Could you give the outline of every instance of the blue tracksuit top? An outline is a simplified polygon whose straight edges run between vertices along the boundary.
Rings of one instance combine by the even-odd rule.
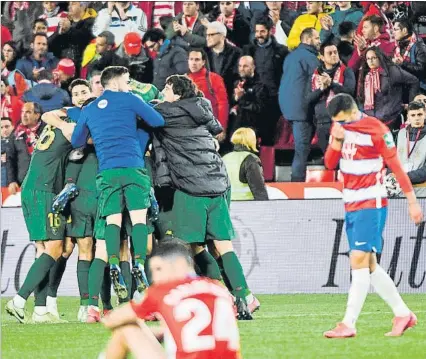
[[[115,168],[143,168],[144,164],[143,155],[140,142],[140,136],[137,129],[137,121],[136,116],[139,115],[146,123],[152,127],[159,127],[164,125],[164,119],[156,110],[131,93],[115,92],[109,90],[105,90],[103,95],[85,107],[82,111],[73,133],[71,142],[74,148],[84,146],[89,136],[92,137],[99,163],[99,172],[105,170]]]

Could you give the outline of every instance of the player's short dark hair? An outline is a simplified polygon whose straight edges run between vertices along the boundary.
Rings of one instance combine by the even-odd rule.
[[[330,117],[334,117],[338,115],[340,112],[345,112],[343,113],[350,112],[353,108],[357,107],[357,105],[354,99],[351,95],[342,93],[337,95],[332,99],[328,105],[327,109]]]
[[[1,121],[10,121],[11,124],[13,124],[12,119],[8,117],[1,117]]]
[[[33,35],[31,43],[34,43],[36,38],[42,36],[40,37],[44,37],[46,40],[47,41],[48,41],[48,37],[46,33],[36,32],[38,33],[36,33]]]
[[[259,17],[255,18],[255,28],[257,24],[258,25],[262,25],[263,26],[269,31],[271,30],[274,24],[273,23],[272,19],[268,17],[264,16],[257,16]]]
[[[411,22],[406,16],[395,21],[395,24],[399,24],[399,28],[400,26],[401,30],[403,29],[407,29],[407,33],[408,35],[412,35],[414,30],[413,24],[412,20]]]
[[[72,93],[73,88],[77,86],[82,85],[88,87],[90,91],[90,85],[88,81],[83,79],[78,78],[78,79],[73,80],[69,86],[68,90],[69,90],[70,93]]]
[[[312,38],[314,33],[317,30],[313,27],[307,27],[309,28],[305,28],[300,35],[300,42],[303,42],[308,39]]]
[[[166,258],[181,257],[185,259],[189,265],[193,266],[194,263],[191,250],[187,243],[181,240],[176,238],[170,239],[165,239],[161,241],[158,245],[154,247],[151,257],[157,256],[161,258]]]
[[[380,29],[384,24],[384,22],[382,18],[376,15],[371,15],[364,18],[364,23],[365,21],[372,22],[370,23],[374,26],[378,26]]]
[[[207,61],[207,55],[204,49],[200,48],[193,48],[188,51],[188,54],[192,52],[197,52],[201,53],[201,56],[203,61]]]
[[[166,80],[166,84],[172,86],[174,94],[179,95],[181,99],[199,97],[199,92],[194,82],[190,78],[185,75],[171,75]]]
[[[38,18],[34,20],[33,25],[33,29],[34,29],[37,23],[44,23],[42,24],[46,26],[47,27],[48,27],[48,23],[46,19]]]
[[[40,71],[37,78],[37,81],[46,80],[52,82],[53,80],[53,74],[48,70],[44,69]]]
[[[144,44],[148,41],[154,42],[156,43],[160,41],[161,40],[165,40],[166,38],[165,32],[164,31],[160,29],[155,28],[147,31],[144,35],[142,39],[142,44]]]
[[[106,44],[110,46],[114,46],[115,42],[115,37],[113,33],[109,31],[103,31],[96,37],[102,37],[106,39]]]
[[[325,49],[326,47],[335,46],[336,46],[336,49],[338,45],[337,41],[336,41],[332,39],[326,41],[322,43],[321,42],[320,50],[321,51],[319,51],[321,55],[324,55]]]
[[[341,23],[340,23],[338,28],[339,36],[342,37],[348,36],[350,33],[356,31],[356,24],[350,21],[345,21]]]
[[[407,112],[412,111],[420,110],[421,109],[426,110],[426,106],[423,102],[417,101],[411,101],[413,102],[409,103],[407,110]]]
[[[108,83],[113,79],[120,77],[125,74],[129,73],[129,71],[126,67],[122,66],[109,66],[102,71],[101,76],[101,83],[104,88],[105,88]]]

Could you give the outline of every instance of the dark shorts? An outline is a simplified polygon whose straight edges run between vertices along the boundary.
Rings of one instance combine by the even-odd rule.
[[[78,238],[93,237],[94,233],[94,228],[96,219],[98,202],[97,197],[97,193],[83,190],[79,190],[79,194],[70,204],[70,212],[72,221],[67,226],[66,232],[68,237]]]
[[[67,218],[62,214],[56,214],[52,213],[52,205],[55,194],[51,192],[47,192],[36,190],[26,190],[24,186],[21,194],[22,208],[25,221],[29,233],[30,241],[64,240],[65,234],[67,222]]]
[[[125,207],[128,211],[145,209],[150,207],[149,195],[151,186],[151,182],[145,169],[131,168],[116,168],[102,171],[97,177],[97,187],[99,195],[98,210],[98,215],[102,217],[106,217],[114,214],[123,213]]]

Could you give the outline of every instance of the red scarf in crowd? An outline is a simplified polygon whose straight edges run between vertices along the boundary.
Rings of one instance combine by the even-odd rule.
[[[375,94],[381,91],[380,76],[381,71],[382,73],[382,68],[375,69],[371,69],[365,78],[364,91],[365,95],[364,106],[364,110],[373,110],[375,103],[374,98]]]
[[[344,73],[346,69],[346,67],[342,62],[337,68],[333,77],[332,82],[337,83],[343,86],[344,82]],[[311,84],[312,92],[321,88],[319,79],[320,75],[317,67],[314,72],[312,77]],[[329,102],[336,96],[334,92],[330,89],[326,100],[326,104],[328,107]]]
[[[222,14],[221,13],[217,19],[217,21],[222,22],[228,29],[233,30],[235,15],[236,15],[236,11],[234,8],[233,11],[231,15],[227,17],[226,17]]]
[[[410,53],[412,48],[415,44],[417,41],[417,37],[415,33],[413,33],[411,37],[408,45],[403,55],[401,57],[401,51],[399,43],[397,45],[395,48],[394,54],[394,58],[398,58],[402,57],[403,62],[410,62]]]
[[[37,125],[32,128],[28,128],[28,127],[21,124],[18,125],[15,132],[15,135],[17,139],[21,137],[23,137],[27,146],[28,153],[31,155],[33,152],[37,141],[39,137],[37,133],[37,132],[41,125],[41,121],[39,121]]]
[[[192,31],[196,21],[198,18],[198,14],[197,12],[196,16],[184,16],[184,18],[187,28]]]

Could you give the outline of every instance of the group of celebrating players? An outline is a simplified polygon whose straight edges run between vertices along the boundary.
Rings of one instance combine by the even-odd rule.
[[[161,95],[147,84],[138,84],[131,80],[125,67],[108,67],[102,72],[101,81],[105,91],[95,99],[86,80],[76,79],[70,86],[74,107],[45,113],[42,118],[47,124],[33,154],[29,170],[22,187],[22,207],[30,238],[36,244],[37,256],[19,292],[6,306],[6,311],[23,323],[62,323],[56,304],[56,295],[66,263],[76,243],[78,247],[77,276],[81,299],[78,320],[86,323],[102,322],[114,331],[112,338],[101,358],[124,358],[130,351],[137,358],[239,358],[239,337],[236,319],[249,320],[261,304],[250,291],[231,241],[234,235],[229,213],[229,179],[223,173],[223,163],[216,151],[214,136],[221,132],[221,126],[214,117],[210,106],[187,76],[170,76]],[[377,119],[362,116],[351,96],[341,94],[330,101],[329,110],[334,122],[330,145],[325,158],[326,165],[333,169],[339,162],[345,181],[344,197],[348,238],[351,250],[352,281],[345,318],[336,328],[323,334],[330,338],[356,336],[355,324],[371,284],[394,311],[396,319],[389,335],[398,336],[417,323],[417,319],[404,303],[387,273],[377,264],[375,253],[381,253],[381,238],[386,216],[386,194],[382,189],[380,175],[385,162],[392,170],[407,196],[410,215],[415,223],[422,222],[422,214],[409,180],[397,159],[395,145],[388,129]],[[211,153],[214,176],[210,176],[217,188],[224,188],[215,196],[203,196],[183,190],[176,184],[171,220],[160,223],[163,219],[154,196],[146,152],[152,135],[165,152],[172,178],[180,178],[171,162],[173,148],[167,140],[173,141],[176,131],[188,131],[188,141],[193,128],[201,133],[206,151]],[[183,130],[174,108],[182,108],[182,101],[195,104],[192,124]],[[143,300],[126,304],[111,312],[111,283],[121,303],[129,302],[134,293],[144,294]],[[164,321],[168,329],[162,332],[148,327],[143,322],[154,318]],[[32,292],[36,298],[34,312],[30,320],[25,310],[25,303]],[[131,240],[133,269],[130,268],[128,236]],[[158,243],[153,238],[154,228],[161,230]],[[103,320],[99,308],[99,295],[103,302]],[[159,343],[163,338],[166,344],[167,355]]]

